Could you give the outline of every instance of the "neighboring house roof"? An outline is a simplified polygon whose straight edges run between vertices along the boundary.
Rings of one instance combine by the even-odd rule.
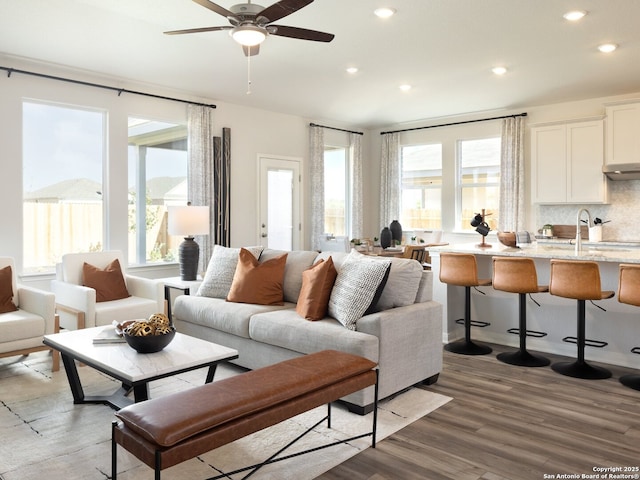
[[[102,201],[102,185],[98,182],[83,178],[66,180],[53,184],[31,192],[25,192],[24,199],[28,201],[43,203],[59,203],[82,202],[92,203]]]
[[[26,192],[24,196],[26,201],[42,203],[93,203],[102,201],[102,185],[98,182],[83,178],[62,181],[31,192]],[[182,177],[156,177],[147,181],[147,195],[153,204],[162,204],[174,202],[178,200],[183,202],[186,195],[186,179]]]

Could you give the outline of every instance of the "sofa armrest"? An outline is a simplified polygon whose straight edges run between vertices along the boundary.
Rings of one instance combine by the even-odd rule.
[[[55,333],[55,296],[53,293],[22,285],[18,285],[18,296],[19,308],[28,312],[41,316],[45,321],[45,334],[50,334]]]
[[[158,305],[158,312],[164,311],[164,283],[160,280],[141,277],[126,274],[127,289],[130,294],[137,297],[146,298],[156,301]]]
[[[385,386],[385,391],[380,391],[380,399],[440,373],[442,368],[443,346],[442,332],[443,314],[442,305],[432,300],[403,307],[394,308],[365,316],[358,320],[356,327],[357,331],[375,335],[379,340],[379,361],[381,376],[386,378],[380,383]]]

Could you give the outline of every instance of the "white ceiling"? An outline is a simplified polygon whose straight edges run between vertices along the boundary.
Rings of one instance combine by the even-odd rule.
[[[247,60],[238,45],[223,31],[176,36],[163,35],[163,31],[228,24],[226,19],[190,0],[0,0],[0,53],[47,62],[180,90],[195,96],[301,116],[317,121],[328,120],[357,128],[379,127],[463,113],[518,108],[640,91],[640,0],[319,0],[275,23],[335,33],[333,43],[321,43],[271,36],[263,44],[259,55],[251,58],[251,95],[247,95]],[[574,24],[563,19],[562,13],[578,8],[590,12],[582,21]],[[396,8],[397,14],[386,21],[373,16],[374,8],[384,5]],[[606,56],[596,50],[603,41],[620,44],[617,51]],[[510,71],[501,78],[490,73],[494,65],[505,65]],[[239,0],[218,0],[218,5],[228,8]],[[358,66],[359,72],[353,76],[345,72],[347,66]],[[407,94],[398,89],[403,82],[414,86]],[[259,3],[268,7],[274,0],[265,0]]]

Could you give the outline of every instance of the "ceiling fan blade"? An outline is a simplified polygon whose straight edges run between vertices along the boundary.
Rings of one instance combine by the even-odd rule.
[[[334,39],[335,35],[323,32],[296,27],[276,25],[269,25],[269,29],[275,27],[276,31],[270,33],[274,35],[292,38],[322,42],[330,42]]]
[[[229,18],[229,17],[236,18],[234,13],[208,0],[192,0],[196,3],[222,16]]]
[[[260,45],[250,46],[252,47],[244,46],[243,44],[242,48],[245,55],[246,56],[254,56],[259,54],[259,51]]]
[[[217,27],[208,27],[196,28],[180,30],[168,31],[164,32],[164,34],[171,35],[188,34],[193,33],[197,33],[214,31],[229,30],[233,28],[232,26],[219,26]]]
[[[262,17],[267,18],[267,23],[271,23],[291,14],[315,1],[313,0],[282,0],[262,10],[255,18]]]

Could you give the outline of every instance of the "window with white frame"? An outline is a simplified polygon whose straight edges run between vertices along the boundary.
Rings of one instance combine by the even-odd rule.
[[[23,269],[24,273],[39,273],[52,272],[64,253],[101,250],[103,242],[103,169],[105,154],[105,111],[86,109],[29,101],[24,101],[23,106]]]
[[[187,126],[138,118],[130,117],[128,121],[128,173],[129,177],[128,222],[129,239],[128,247],[130,264],[139,264],[176,261],[178,248],[183,239],[178,236],[169,236],[167,226],[167,205],[187,205]]]
[[[483,209],[487,215],[485,219],[491,229],[496,230],[499,211],[501,137],[492,137],[483,139],[459,140],[457,145],[458,161],[458,176],[457,181],[458,199],[457,218],[458,228],[465,230],[474,230],[470,223],[473,217]]]
[[[325,146],[324,157],[324,207],[325,211],[324,220],[325,232],[337,236],[348,236],[350,231],[350,207],[349,203],[350,193],[350,186],[348,152],[348,148],[342,147]]]
[[[442,185],[442,143],[401,146],[401,205],[400,222],[404,230],[438,230],[442,228],[441,207]]]

